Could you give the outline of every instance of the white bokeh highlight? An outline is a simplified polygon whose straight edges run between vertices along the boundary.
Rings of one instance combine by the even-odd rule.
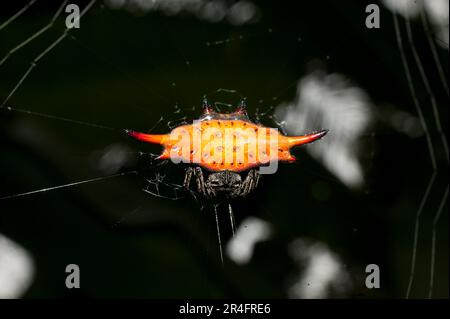
[[[320,129],[328,129],[329,133],[319,142],[306,146],[305,150],[325,166],[348,187],[354,188],[362,186],[364,179],[361,164],[358,158],[359,144],[360,137],[365,133],[369,126],[371,118],[371,104],[368,96],[364,90],[351,84],[344,75],[336,74],[325,74],[317,71],[299,80],[296,98],[293,102],[279,106],[276,111],[277,118],[282,119],[285,131],[290,135],[300,135]]]
[[[440,41],[436,41],[442,48],[449,49],[449,0],[424,0],[420,1],[406,0],[383,0],[383,5],[390,10],[407,18],[413,18],[419,15],[420,11],[424,10],[434,29],[435,37]]]
[[[350,277],[339,257],[327,247],[324,243],[307,241],[302,239],[296,239],[289,245],[289,252],[291,256],[298,264],[300,268],[305,270],[296,278],[294,279],[288,289],[288,297],[294,299],[320,299],[329,297],[332,290],[335,296],[344,296],[351,288]]]
[[[22,247],[10,239],[1,234],[0,235],[0,299],[13,299],[22,297],[29,287],[30,286],[34,276],[35,269],[33,260],[30,254]]]
[[[226,252],[229,258],[238,264],[247,264],[252,258],[255,246],[257,243],[270,239],[271,229],[269,224],[261,219],[254,217],[249,217],[243,221],[237,230],[235,235],[228,243],[226,247]]]
[[[136,14],[145,14],[149,12],[161,12],[166,15],[172,16],[184,13],[193,15],[202,20],[212,23],[216,23],[226,21],[233,25],[243,25],[256,22],[259,18],[259,10],[254,2],[247,0],[241,0],[230,3],[224,0],[105,0],[106,5],[111,9],[117,10],[124,9]]]

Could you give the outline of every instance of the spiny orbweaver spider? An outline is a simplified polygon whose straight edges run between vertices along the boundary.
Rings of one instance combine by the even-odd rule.
[[[190,190],[191,179],[195,178],[197,192],[209,199],[245,197],[256,188],[261,174],[270,174],[276,172],[278,162],[291,162],[296,160],[289,151],[291,147],[313,142],[324,136],[328,131],[324,130],[301,136],[285,136],[279,133],[277,129],[265,127],[254,123],[250,120],[246,111],[244,99],[233,113],[220,113],[215,111],[205,98],[203,102],[203,115],[191,124],[177,126],[168,134],[147,134],[129,130],[125,130],[128,135],[140,141],[149,143],[162,145],[164,149],[158,160],[170,159],[175,163],[188,163],[185,174],[183,186]],[[247,173],[244,179],[242,174]]]

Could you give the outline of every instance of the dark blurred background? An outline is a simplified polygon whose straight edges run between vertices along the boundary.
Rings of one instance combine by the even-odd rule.
[[[409,297],[420,298],[432,297],[448,298],[448,181],[448,158],[443,141],[448,134],[448,3],[435,1],[444,7],[429,7],[413,1],[402,8],[396,1],[164,1],[97,1],[81,19],[81,25],[45,54],[0,109],[0,197],[128,171],[145,166],[138,151],[158,153],[160,148],[129,141],[120,128],[166,133],[168,122],[198,117],[204,93],[225,112],[245,95],[250,115],[291,134],[330,127],[330,134],[321,142],[294,151],[299,163],[280,166],[276,174],[263,177],[260,187],[250,197],[231,203],[239,231],[231,238],[227,206],[219,207],[225,262],[221,265],[213,212],[207,209],[201,211],[197,202],[190,197],[174,201],[156,197],[141,190],[147,186],[145,180],[165,173],[167,182],[181,184],[184,171],[172,164],[146,169],[146,176],[132,174],[66,188],[0,200],[0,291],[0,297],[50,298],[55,297],[182,298],[206,297],[283,298],[405,298],[410,283]],[[0,30],[0,59],[7,57],[0,67],[0,100],[4,102],[36,57],[63,33],[66,14],[63,10],[53,26],[9,56],[6,54],[49,23],[63,1],[37,1],[25,12]],[[423,117],[418,113],[411,95],[396,36],[393,13],[395,9],[414,89]],[[78,264],[81,271],[81,288],[69,290],[64,285],[67,264]],[[366,265],[378,264],[381,274],[381,288],[369,289],[365,286]],[[29,1],[0,2],[0,26]],[[377,2],[380,9],[380,29],[366,28],[366,5]],[[433,94],[428,94],[413,50],[417,52]],[[421,211],[416,218],[433,173],[437,172]],[[417,236],[416,258],[411,276],[415,229]],[[427,135],[432,146],[437,169],[432,166]],[[407,20],[411,23],[413,41],[407,41]],[[160,192],[170,196],[171,189],[161,185]],[[440,77],[436,62],[437,56],[444,70]],[[82,10],[88,2],[78,2]],[[430,39],[437,51],[434,57]],[[442,125],[443,135],[439,134],[438,124]],[[425,121],[429,135],[422,128]]]

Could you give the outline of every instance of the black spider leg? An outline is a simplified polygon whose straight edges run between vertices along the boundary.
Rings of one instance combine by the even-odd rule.
[[[245,197],[257,187],[259,181],[260,175],[257,170],[258,169],[251,169],[248,174],[244,181],[242,183],[240,189],[239,187],[239,192],[238,196],[240,196]]]
[[[214,190],[206,184],[203,173],[202,169],[199,167],[188,167],[186,170],[185,179],[183,184],[185,188],[189,189],[190,183],[192,176],[194,176],[196,181],[197,187],[197,191],[201,194],[208,198],[213,198],[215,194]]]
[[[200,167],[186,167],[185,178],[183,184],[184,189],[190,193],[196,202],[199,206],[200,210],[203,210],[207,204],[207,199],[212,199],[215,194],[213,190],[206,184],[203,173]],[[193,176],[196,184],[196,190],[193,190],[189,187]]]
[[[185,188],[189,190],[190,184],[192,177],[195,177],[196,182],[197,186],[197,192],[208,198],[214,197],[214,192],[205,182],[204,176],[201,167],[187,167],[184,182],[183,184]],[[218,238],[219,250],[222,265],[224,261],[223,258],[222,242],[221,239],[219,221],[218,215],[217,208],[220,204],[214,204],[213,206],[215,217],[217,234]]]
[[[218,239],[219,247],[219,251],[222,265],[224,263],[223,256],[222,245],[220,231],[218,215],[217,208],[218,205],[214,205],[214,209],[216,224]]]

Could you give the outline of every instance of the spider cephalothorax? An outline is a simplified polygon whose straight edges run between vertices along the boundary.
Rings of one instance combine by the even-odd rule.
[[[197,192],[209,198],[225,197],[227,198],[244,197],[257,187],[260,175],[258,168],[276,162],[291,162],[296,160],[290,152],[290,147],[310,143],[323,137],[327,132],[326,130],[301,136],[284,136],[275,129],[266,127],[252,122],[247,115],[243,100],[235,112],[229,113],[221,113],[214,111],[205,98],[203,108],[203,115],[191,124],[181,125],[175,128],[168,134],[148,134],[127,130],[127,134],[138,140],[164,146],[164,151],[157,159],[170,159],[176,163],[188,163],[183,186],[190,189],[191,179],[195,178]]]
[[[218,198],[223,197],[227,198],[244,197],[248,195],[251,191],[257,187],[260,175],[256,169],[250,169],[244,180],[241,176],[242,173],[234,172],[227,170],[216,172],[210,172],[207,178],[205,179],[203,170],[199,167],[187,167],[185,177],[184,186],[188,188],[190,187],[190,182],[192,177],[195,175],[197,187],[197,192],[198,192],[210,198]]]

